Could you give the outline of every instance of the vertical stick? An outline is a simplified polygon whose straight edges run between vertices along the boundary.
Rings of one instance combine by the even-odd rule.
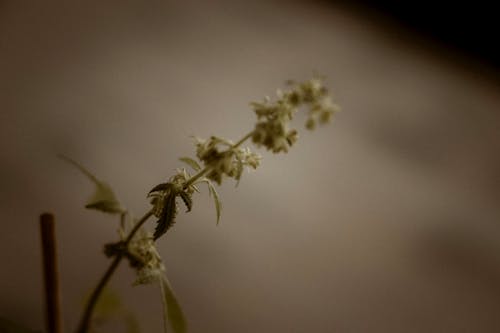
[[[48,333],[61,333],[60,300],[59,279],[58,272],[55,231],[55,225],[54,216],[49,213],[45,213],[40,216],[40,227],[43,259],[44,281],[46,312],[46,325]]]

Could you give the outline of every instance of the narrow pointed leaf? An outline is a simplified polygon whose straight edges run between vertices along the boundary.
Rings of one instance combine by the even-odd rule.
[[[89,209],[99,210],[100,211],[113,214],[123,214],[126,210],[120,203],[113,191],[111,187],[106,183],[100,180],[96,177],[89,171],[77,162],[63,155],[59,155],[59,157],[72,165],[82,172],[86,176],[95,184],[95,189],[93,194],[87,201],[85,207]]]
[[[241,158],[237,157],[236,158],[237,163],[236,168],[236,173],[235,177],[236,183],[236,187],[238,186],[242,175],[244,170],[244,164]]]
[[[96,315],[101,318],[108,318],[121,312],[123,308],[122,302],[120,296],[114,291],[108,288],[105,288],[100,297],[95,307],[94,311]]]
[[[190,194],[184,191],[180,192],[180,194],[183,201],[187,208],[187,212],[189,212],[191,211],[193,202]]]
[[[185,317],[181,308],[178,302],[167,278],[163,277],[160,281],[160,287],[162,292],[162,296],[163,304],[165,328],[165,333],[167,332],[167,323],[169,323],[172,328],[174,333],[187,333],[187,323]]]
[[[127,333],[140,333],[140,326],[134,314],[125,307],[119,294],[105,287],[94,309],[94,321],[96,325],[103,325],[107,326],[111,323],[117,320],[123,320]],[[91,328],[91,332],[97,332],[97,330]],[[88,297],[86,301],[88,303]],[[0,332],[4,332],[0,330]]]
[[[125,211],[124,207],[120,204],[113,191],[109,185],[103,182],[98,182],[95,189],[94,193],[91,198],[89,198],[85,207],[85,208],[97,210],[108,213],[115,214],[121,214]]]
[[[216,211],[217,221],[216,223],[218,224],[220,220],[221,214],[222,206],[219,195],[218,194],[212,182],[208,181],[207,182],[207,183],[210,195],[212,195],[214,199],[214,203]]]
[[[175,223],[176,207],[176,195],[170,192],[165,200],[165,206],[161,216],[157,223],[154,234],[154,238],[155,240],[167,232],[170,227]]]
[[[148,193],[148,195],[155,192],[158,192],[167,190],[172,185],[169,183],[161,183],[152,188]]]
[[[183,157],[179,159],[179,160],[189,165],[192,169],[196,171],[200,171],[201,169],[201,167],[198,162],[191,158],[187,157]]]
[[[125,318],[126,328],[126,332],[129,333],[139,333],[141,332],[139,323],[137,319],[134,315],[134,314],[130,312],[126,314]]]
[[[77,169],[90,179],[92,182],[96,183],[96,184],[100,182],[94,175],[79,163],[72,159],[64,155],[60,154],[59,153],[58,157],[77,168]]]

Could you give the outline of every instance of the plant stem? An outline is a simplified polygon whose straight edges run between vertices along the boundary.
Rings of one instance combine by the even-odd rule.
[[[251,131],[242,138],[235,144],[232,147],[232,149],[236,148],[240,146],[242,144],[253,135],[254,131]]]
[[[90,298],[87,304],[83,315],[78,328],[77,333],[87,333],[89,329],[92,316],[95,307],[100,296],[106,285],[109,281],[113,274],[116,270],[124,256],[124,253],[119,253],[114,259],[111,264],[108,268],[105,273],[99,281],[96,287],[92,293]],[[132,229],[124,242],[125,248],[130,242],[136,233],[145,222],[153,215],[153,211],[148,211],[135,225],[133,229]]]
[[[125,246],[129,246],[128,245],[134,236],[135,234],[140,228],[153,214],[153,210],[150,210],[137,222],[127,237],[125,241]]]
[[[78,329],[76,333],[87,333],[89,329],[93,311],[102,292],[124,257],[124,253],[118,253],[98,283],[91,296],[87,304]],[[124,242],[126,248],[136,233],[145,222],[153,215],[153,211],[151,210],[144,215],[135,225],[128,235]],[[184,185],[184,189],[195,183],[199,179],[205,175],[211,169],[208,165],[189,179]],[[253,131],[251,131],[242,138],[235,144],[231,146],[228,150],[236,148],[243,144],[248,139],[253,135]],[[123,224],[123,215],[121,218]]]
[[[200,178],[206,174],[210,169],[211,168],[207,166],[201,170],[196,174],[189,179],[184,185],[183,188],[185,189],[187,188]]]

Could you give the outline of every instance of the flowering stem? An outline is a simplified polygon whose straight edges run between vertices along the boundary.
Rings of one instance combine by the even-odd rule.
[[[220,185],[223,175],[239,180],[245,166],[249,166],[255,169],[259,164],[261,157],[247,149],[238,149],[244,142],[251,138],[258,147],[263,146],[274,153],[287,152],[289,147],[297,140],[297,130],[288,128],[288,123],[301,105],[310,107],[307,128],[312,130],[317,122],[321,124],[328,122],[332,115],[339,110],[337,106],[331,102],[326,89],[318,78],[299,84],[295,84],[292,90],[278,94],[277,102],[272,102],[267,97],[264,102],[251,104],[258,118],[255,128],[234,144],[227,140],[213,136],[208,140],[200,140],[197,144],[197,156],[205,164],[202,169],[196,161],[189,158],[180,158],[198,172],[189,178],[185,170],[181,170],[167,182],[154,187],[150,193],[159,192],[166,197],[155,198],[152,203],[155,207],[144,215],[132,228],[124,239],[122,232],[128,212],[122,213],[120,220],[121,227],[120,238],[125,240],[111,244],[106,253],[114,257],[110,265],[91,294],[76,333],[86,333],[90,330],[92,315],[100,296],[121,262],[125,258],[129,258],[133,267],[135,261],[128,248],[135,235],[149,218],[154,215],[160,215],[153,239],[146,239],[153,243],[159,236],[163,235],[174,222],[176,205],[176,200],[179,196],[190,211],[192,204],[191,195],[195,189],[194,184],[201,182],[207,182],[210,193],[214,197],[218,223],[220,217],[221,203],[212,183],[213,180]],[[97,185],[98,191],[112,192],[106,184],[100,181],[74,161],[63,156],[63,158],[73,164],[85,174]],[[85,206],[89,208],[116,213],[122,212],[113,205],[120,204],[114,198],[100,207],[101,201]],[[166,280],[162,280],[163,294],[171,293]],[[149,251],[161,265],[161,260],[153,247]],[[174,298],[176,317],[183,316]],[[225,151],[218,151],[222,144],[226,149]],[[171,296],[166,296],[165,301],[169,302]],[[186,325],[181,317],[182,326]]]
[[[99,281],[90,298],[87,304],[78,329],[77,332],[80,333],[86,333],[88,332],[93,311],[102,292],[119,265],[124,256],[123,252],[116,255],[116,256],[108,268],[103,276]],[[135,225],[133,229],[132,229],[124,242],[125,248],[130,242],[136,233],[145,222],[153,215],[153,211],[148,211]]]
[[[77,333],[86,333],[88,332],[93,311],[102,292],[121,262],[124,257],[124,253],[118,253],[115,257],[111,264],[106,271],[103,276],[99,281],[88,302],[80,323]],[[144,215],[135,225],[128,235],[123,244],[126,248],[142,225],[153,215],[153,211],[151,210]],[[183,187],[186,188],[193,184],[211,170],[208,165],[193,176],[185,183]],[[231,146],[228,150],[236,148],[243,144],[248,139],[253,135],[253,131],[251,131],[242,138],[235,144]]]
[[[196,182],[199,178],[203,177],[210,169],[209,165],[201,170],[196,174],[189,179],[187,181],[184,185],[183,188],[185,189]],[[229,152],[229,150],[237,148],[253,135],[254,131],[251,131],[243,137],[235,144],[231,146],[228,150]]]

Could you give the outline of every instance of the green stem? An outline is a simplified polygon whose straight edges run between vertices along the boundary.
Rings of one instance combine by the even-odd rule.
[[[135,224],[133,228],[130,232],[125,241],[124,245],[127,246],[129,246],[128,245],[134,236],[135,234],[140,228],[153,214],[153,210],[150,210]]]
[[[111,264],[108,268],[105,273],[99,281],[90,298],[87,304],[83,315],[78,328],[77,333],[87,333],[89,330],[91,320],[94,309],[101,294],[107,284],[119,265],[125,254],[121,253],[114,258]],[[124,242],[124,247],[129,246],[128,245],[142,225],[153,215],[153,211],[149,211],[136,223],[133,229],[132,229]]]
[[[252,131],[247,134],[235,144],[232,147],[232,149],[236,148],[240,146],[242,144],[254,134],[254,131]]]
[[[196,174],[189,179],[187,181],[184,185],[183,188],[185,189],[196,182],[199,178],[203,177],[210,169],[211,168],[207,166],[201,170]]]

